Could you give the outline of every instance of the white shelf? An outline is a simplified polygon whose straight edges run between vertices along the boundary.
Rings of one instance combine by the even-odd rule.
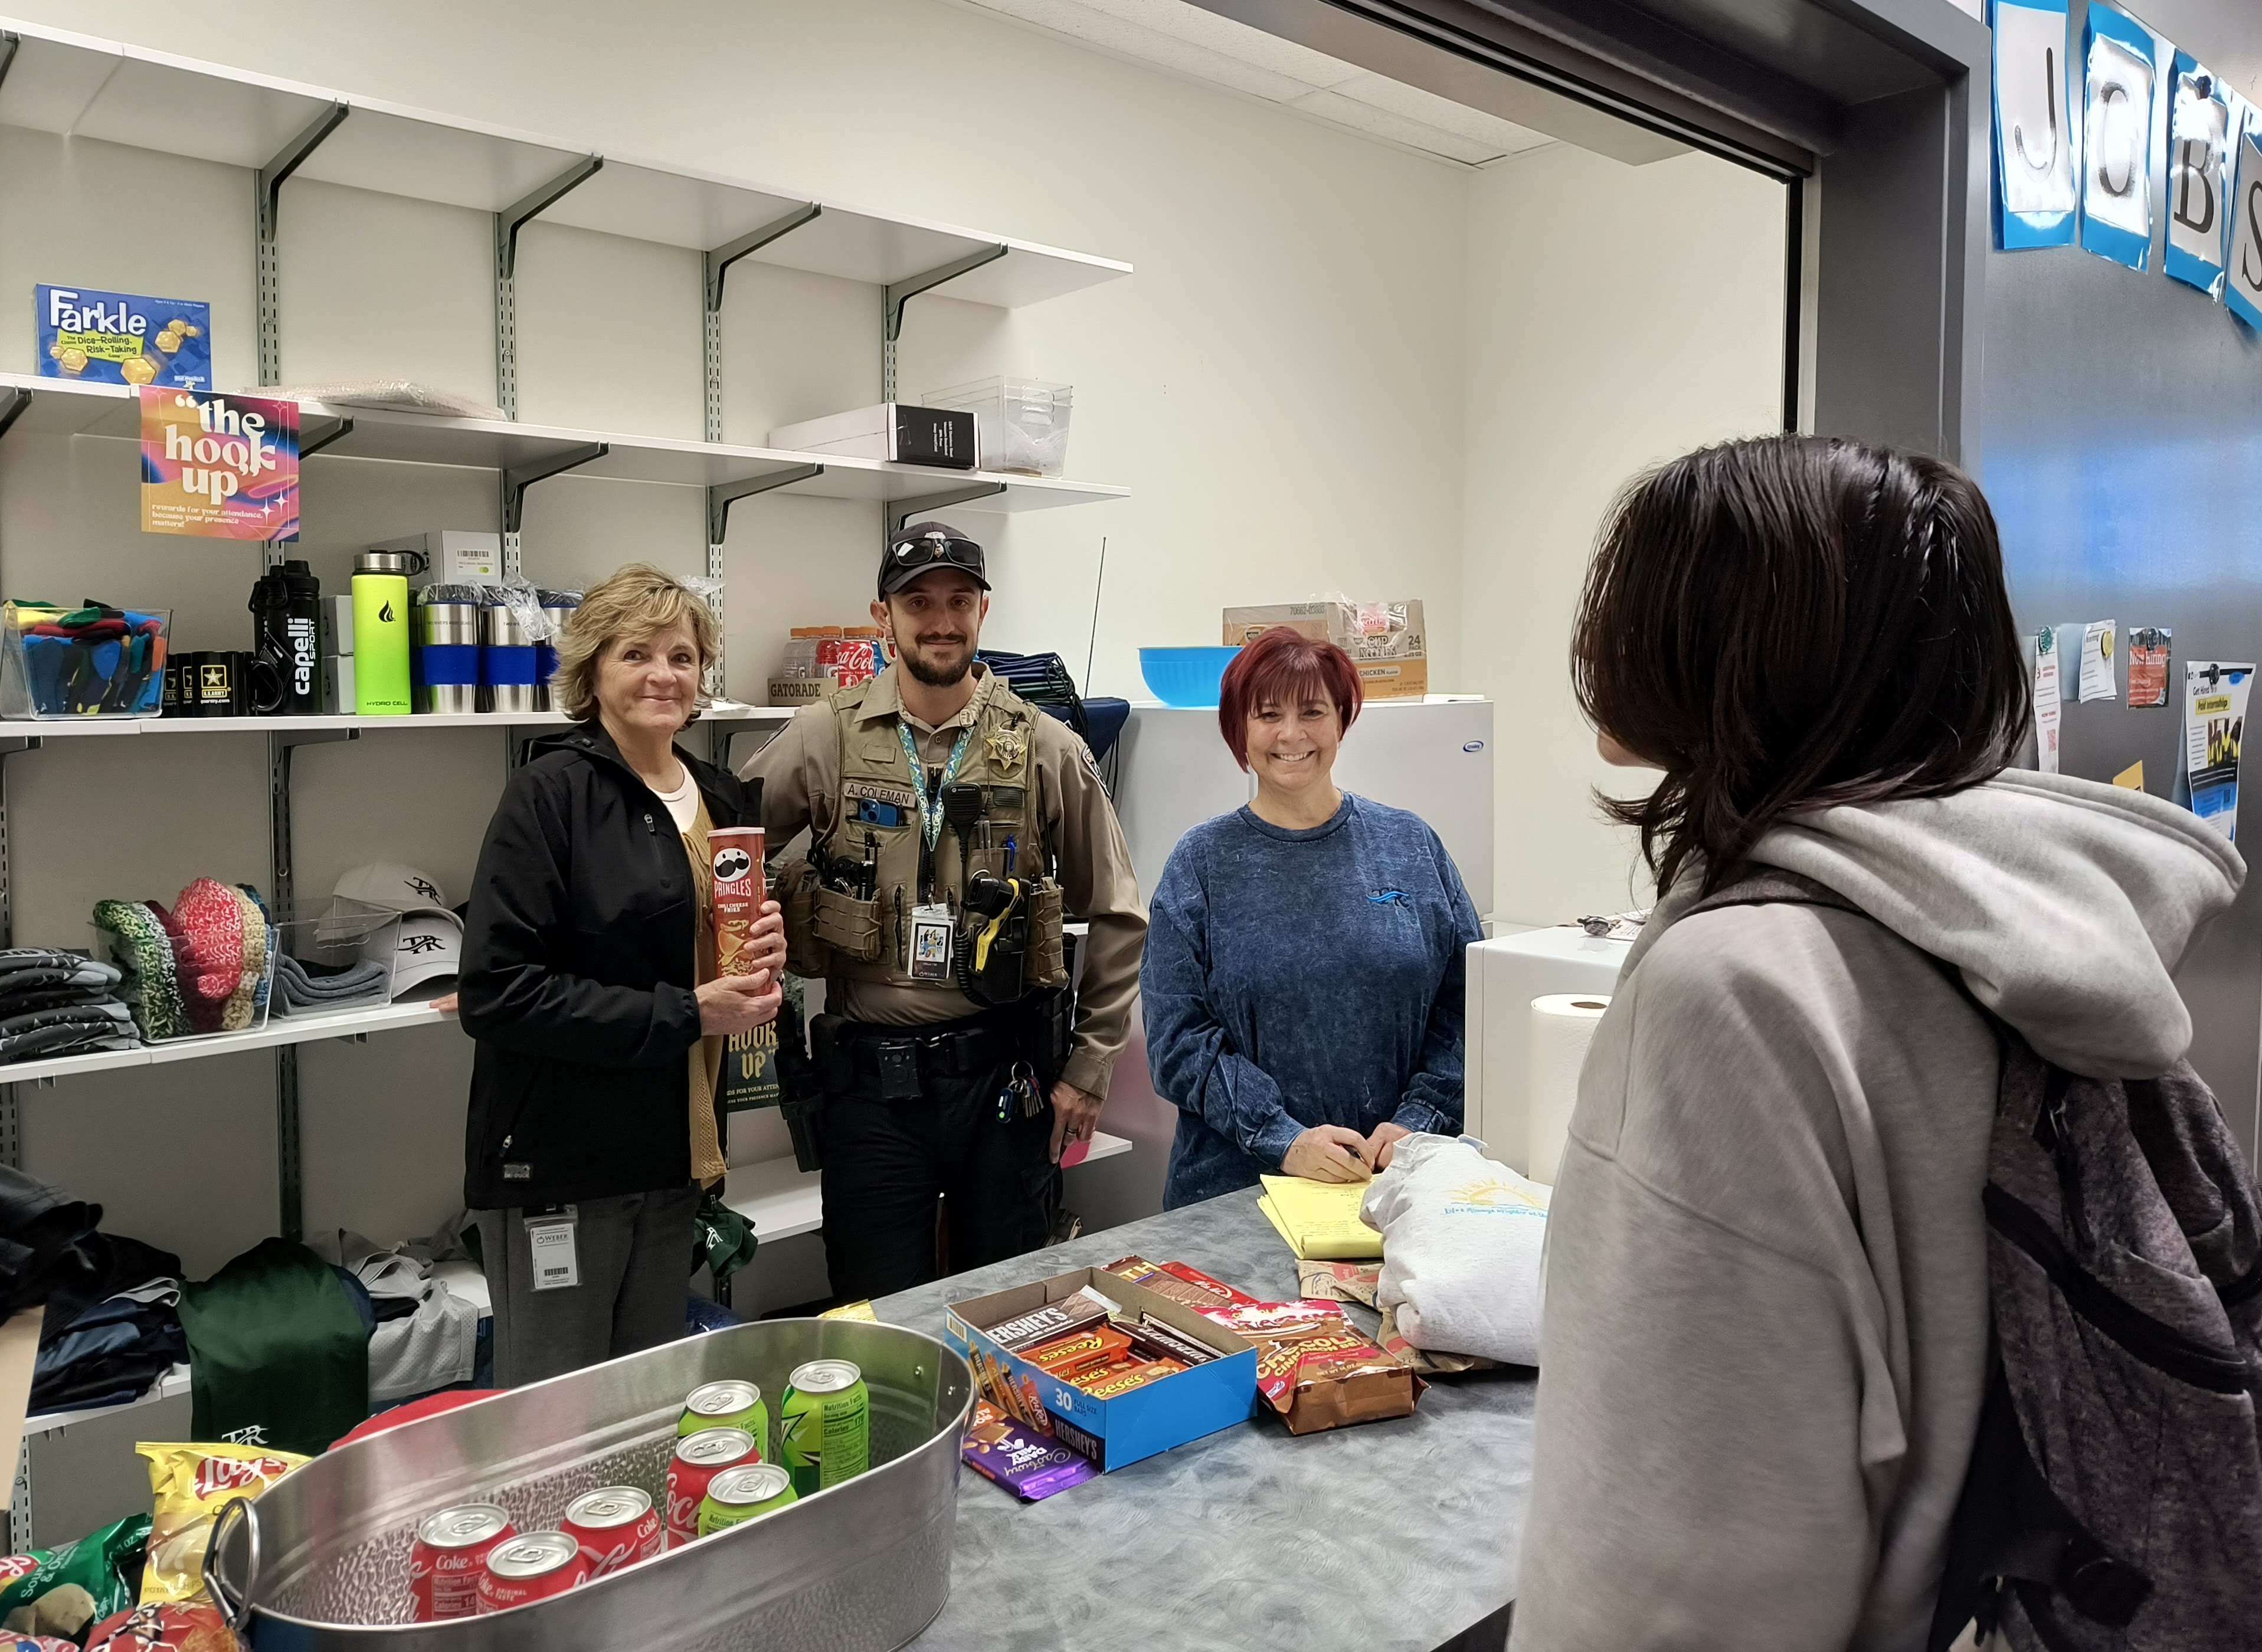
[[[190,1367],[185,1362],[174,1367],[139,1399],[118,1404],[28,1417],[23,1428],[26,1437],[53,1432],[151,1405],[166,1399],[185,1397],[191,1391]]]
[[[34,25],[0,21],[21,39],[17,58],[0,90],[0,124],[98,140],[253,169],[264,167],[335,103],[349,112],[304,162],[294,176],[493,212],[508,208],[584,160],[588,151],[562,140]],[[931,290],[943,296],[1008,308],[1034,304],[1132,273],[1121,262],[623,156],[606,155],[602,169],[541,215],[544,221],[688,248],[712,250],[812,204],[822,210],[810,222],[747,255],[755,261],[876,284],[900,283],[990,247],[1005,246],[1005,255]]]
[[[455,1021],[454,1012],[436,1010],[426,1001],[411,1002],[296,1016],[271,1015],[265,1027],[243,1032],[213,1034],[172,1040],[133,1049],[64,1056],[43,1060],[0,1065],[0,1085],[82,1075],[127,1067],[156,1066],[331,1038],[348,1038],[370,1033]]]
[[[749,1221],[760,1240],[773,1241],[819,1231],[823,1225],[821,1172],[802,1172],[795,1160],[789,1157],[732,1167],[727,1173],[723,1203]],[[1125,1138],[1096,1131],[1089,1153],[1079,1164],[1087,1164],[1131,1152],[1135,1144]]]
[[[952,507],[963,512],[1009,513],[1107,500],[1128,496],[1123,486],[997,472],[957,470],[851,457],[702,442],[648,435],[334,406],[306,400],[300,403],[302,434],[311,421],[344,416],[355,421],[353,432],[321,449],[307,463],[358,460],[494,470],[527,467],[603,442],[610,451],[566,474],[605,479],[705,487],[766,478],[815,463],[824,466],[823,475],[786,485],[779,491],[820,498],[898,501],[973,485],[1000,485],[1005,492]],[[139,399],[133,387],[0,372],[0,390],[29,390],[33,400],[11,427],[12,433],[84,435],[139,442]]]

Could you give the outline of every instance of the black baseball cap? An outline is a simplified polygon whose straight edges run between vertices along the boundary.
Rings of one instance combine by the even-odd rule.
[[[883,599],[926,572],[939,567],[955,568],[969,575],[984,592],[992,588],[986,578],[984,554],[981,546],[940,521],[929,520],[906,526],[890,539],[878,572],[877,593]]]

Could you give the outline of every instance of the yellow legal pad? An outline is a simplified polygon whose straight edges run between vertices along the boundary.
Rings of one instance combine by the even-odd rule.
[[[1261,1178],[1265,1192],[1258,1206],[1300,1260],[1354,1261],[1377,1259],[1383,1255],[1382,1236],[1362,1221],[1358,1210],[1370,1182],[1330,1184],[1293,1177],[1267,1175]]]

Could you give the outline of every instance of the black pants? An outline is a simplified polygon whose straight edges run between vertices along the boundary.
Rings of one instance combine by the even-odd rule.
[[[831,1287],[841,1300],[871,1299],[931,1282],[937,1277],[937,1197],[944,1197],[951,1271],[958,1272],[1027,1253],[1046,1243],[1059,1200],[1060,1175],[1049,1155],[1053,1114],[1048,1101],[1035,1115],[998,1121],[998,1098],[1011,1076],[1009,1062],[967,1074],[922,1074],[919,1098],[891,1102],[879,1099],[876,1084],[861,1080],[846,1090],[828,1087],[823,1124],[824,1233]]]

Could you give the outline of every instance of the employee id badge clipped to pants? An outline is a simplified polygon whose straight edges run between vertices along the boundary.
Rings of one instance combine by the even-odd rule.
[[[578,1207],[573,1203],[521,1211],[521,1218],[526,1232],[532,1264],[531,1289],[540,1291],[577,1287],[580,1283],[577,1253]]]

